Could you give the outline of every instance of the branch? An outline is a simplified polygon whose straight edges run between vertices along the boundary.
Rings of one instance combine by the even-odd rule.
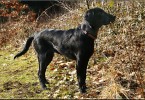
[[[89,5],[89,1],[87,0],[86,1],[87,9],[90,9]]]

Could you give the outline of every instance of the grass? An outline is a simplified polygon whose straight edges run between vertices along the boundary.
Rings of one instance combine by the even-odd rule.
[[[33,84],[37,82],[38,83],[37,79],[35,82],[35,80],[37,77],[36,71],[37,73],[36,64],[36,59],[29,58],[29,59],[28,63],[25,57],[20,58],[22,59],[16,60],[14,61],[13,57],[14,53],[17,53],[13,50],[11,51],[9,50],[7,51],[1,51],[0,53],[1,55],[0,62],[1,60],[0,64],[1,68],[0,66],[1,73],[0,71],[1,80],[0,87],[1,91],[5,92],[2,95],[0,92],[1,96],[0,98],[14,98],[14,96],[17,98],[18,95],[19,97],[19,94],[15,94],[17,90],[18,91],[22,89],[20,88],[23,88],[25,92],[27,90],[30,85],[30,89],[32,88],[31,84]],[[11,95],[13,93],[14,95]],[[19,91],[22,92],[24,91]]]
[[[58,65],[54,65],[53,62],[52,62],[48,68],[47,73],[46,71],[46,76],[50,83],[48,86],[49,89],[45,91],[42,91],[42,90],[39,83],[37,73],[38,67],[38,63],[36,57],[36,56],[33,50],[30,50],[28,54],[15,60],[14,61],[13,57],[17,50],[13,50],[8,47],[7,50],[8,48],[10,49],[6,51],[4,50],[0,51],[1,56],[0,59],[0,71],[1,69],[0,76],[1,81],[0,84],[0,98],[8,98],[6,99],[15,98],[57,98],[61,97],[65,95],[65,98],[72,98],[73,94],[72,92],[77,91],[77,89],[74,84],[75,83],[76,85],[76,79],[74,79],[75,75],[70,73],[69,71],[72,71],[76,69],[73,67],[68,70],[66,70],[67,68],[66,69],[67,66],[60,64],[62,65],[58,68]],[[31,52],[31,56],[29,55]],[[68,79],[73,78],[70,80]],[[55,63],[55,58],[54,61]]]
[[[97,98],[104,99],[108,98],[113,99],[141,99],[145,98],[145,67],[144,69],[145,61],[145,55],[144,51],[145,45],[144,46],[145,36],[144,26],[145,24],[145,12],[144,7],[145,3],[140,1],[132,1],[120,2],[118,1],[114,2],[113,1],[106,3],[102,4],[98,2],[94,2],[94,6],[100,7],[104,9],[104,10],[117,16],[115,23],[107,26],[103,26],[100,30],[96,42],[94,54],[91,58],[88,66],[87,75],[87,84],[88,88],[86,94],[80,94],[78,89],[76,77],[75,66],[75,62],[67,59],[59,55],[55,55],[53,60],[47,69],[46,76],[50,83],[48,86],[49,90],[42,91],[39,84],[37,73],[38,68],[38,64],[34,50],[30,49],[26,54],[19,58],[15,60],[13,60],[14,55],[21,49],[23,43],[25,43],[25,38],[34,32],[44,29],[44,28],[67,29],[75,27],[82,21],[83,13],[87,10],[82,7],[71,12],[69,12],[63,15],[50,20],[49,22],[42,23],[26,22],[22,20],[21,21],[1,24],[3,31],[1,29],[2,37],[9,37],[9,42],[7,42],[5,46],[1,47],[0,52],[0,98],[50,98],[61,98],[59,99],[68,98],[72,99],[75,98],[79,99],[88,98]],[[9,33],[5,36],[6,32],[14,32],[13,34]],[[8,28],[11,27],[11,29]],[[9,31],[6,30],[9,29]]]

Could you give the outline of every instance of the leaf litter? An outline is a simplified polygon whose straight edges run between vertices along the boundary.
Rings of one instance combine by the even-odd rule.
[[[145,95],[145,58],[145,41],[145,26],[144,28],[145,22],[145,3],[137,0],[138,1],[118,1],[107,3],[94,2],[95,6],[101,7],[102,8],[110,13],[114,13],[117,17],[116,22],[110,25],[102,27],[99,32],[96,42],[94,54],[91,58],[88,66],[87,75],[87,85],[88,89],[86,94],[80,94],[78,90],[77,83],[75,67],[75,62],[58,55],[56,55],[51,63],[48,68],[46,74],[48,80],[50,84],[48,84],[49,89],[47,91],[43,91],[40,89],[38,80],[37,76],[37,72],[36,68],[37,64],[36,56],[32,53],[33,56],[29,58],[31,52],[27,53],[17,64],[13,63],[11,65],[13,53],[9,53],[9,57],[4,57],[4,54],[0,54],[1,60],[3,60],[1,64],[0,72],[1,76],[0,76],[3,81],[0,85],[0,98],[58,98],[62,99],[67,98],[85,99],[89,98],[108,99],[143,99]],[[78,8],[78,9],[66,14],[65,16],[61,16],[51,20],[51,21],[44,23],[40,23],[37,28],[33,28],[36,24],[36,22],[28,25],[25,21],[21,21],[19,24],[15,23],[13,27],[10,23],[6,25],[13,28],[8,31],[7,32],[7,28],[2,29],[3,33],[14,31],[15,38],[11,38],[10,42],[11,48],[20,47],[22,41],[31,33],[37,30],[40,30],[44,28],[53,28],[68,29],[77,26],[81,22],[82,16],[86,9],[84,8]],[[29,80],[23,80],[26,78],[18,78],[19,74],[25,75],[31,79]],[[12,82],[11,78],[7,79],[12,72],[14,73],[13,77],[17,79]],[[3,53],[10,48],[2,47]],[[21,66],[22,70],[15,66]],[[28,63],[25,63],[30,60],[32,60]],[[9,66],[15,67],[13,69]],[[30,69],[32,72],[28,73]],[[19,37],[19,40],[15,39]],[[13,52],[10,49],[9,52]],[[14,52],[19,50],[13,50]],[[10,67],[7,69],[4,67]],[[2,72],[3,68],[5,70]],[[34,76],[33,78],[29,76]],[[21,62],[24,61],[24,64]],[[23,74],[27,72],[27,74]]]

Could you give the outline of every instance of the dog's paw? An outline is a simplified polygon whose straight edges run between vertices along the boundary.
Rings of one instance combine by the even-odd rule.
[[[86,89],[80,89],[81,94],[82,93],[86,93]]]
[[[41,84],[42,89],[44,90],[48,90],[47,86],[43,84],[42,86]]]
[[[47,90],[49,89],[45,86],[46,87],[42,87],[43,90]]]
[[[81,94],[82,93],[86,93],[87,86],[86,88],[86,86],[82,86],[80,89]]]
[[[49,84],[50,83],[46,80],[45,79],[45,84]]]

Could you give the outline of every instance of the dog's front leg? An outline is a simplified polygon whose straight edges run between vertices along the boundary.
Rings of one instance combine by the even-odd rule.
[[[77,76],[79,87],[81,93],[85,93],[86,91],[86,81],[85,83],[86,79],[86,71],[89,59],[87,60],[83,58],[84,59],[80,59],[80,57],[77,61],[76,68],[77,72]]]

